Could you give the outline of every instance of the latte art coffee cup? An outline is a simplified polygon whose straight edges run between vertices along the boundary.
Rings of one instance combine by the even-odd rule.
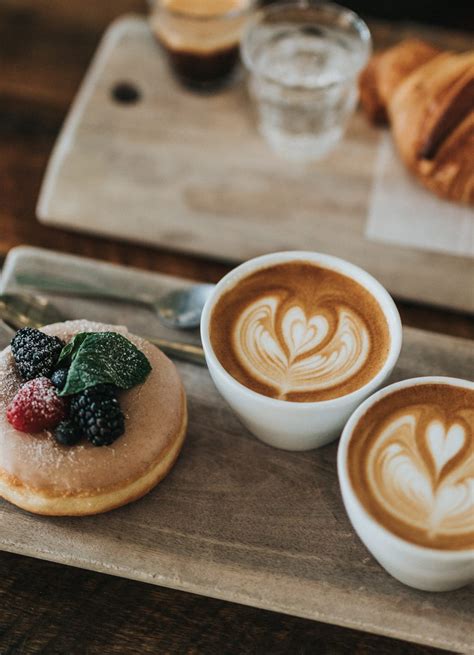
[[[401,324],[395,305],[386,290],[364,270],[337,258],[312,252],[288,252],[262,256],[241,265],[222,279],[204,308],[201,325],[201,334],[208,367],[218,389],[247,427],[262,440],[277,447],[293,450],[303,450],[320,446],[338,437],[345,421],[356,406],[383,382],[393,369],[401,348]]]
[[[213,349],[224,368],[242,384],[259,393],[283,400],[302,402],[311,402],[330,399],[345,395],[365,385],[381,368],[388,355],[390,344],[388,323],[380,306],[373,296],[358,282],[334,270],[327,269],[304,260],[272,265],[259,270],[240,281],[220,297],[213,309],[210,326],[210,336]]]
[[[474,579],[474,383],[448,378],[420,378],[395,384],[370,397],[354,414],[345,427],[338,454],[339,478],[346,508],[356,531],[380,563],[395,577],[409,585],[426,590],[439,590],[455,588]]]

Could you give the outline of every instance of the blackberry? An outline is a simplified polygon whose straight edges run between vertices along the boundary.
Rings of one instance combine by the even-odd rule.
[[[67,446],[71,446],[75,445],[80,441],[82,436],[81,432],[76,424],[70,420],[64,420],[58,424],[54,432],[54,436],[57,442],[63,445]]]
[[[65,386],[69,370],[68,368],[62,368],[55,370],[51,377],[51,381],[60,392]]]
[[[72,397],[70,411],[71,418],[78,427],[83,435],[95,446],[103,446],[111,444],[125,432],[125,420],[116,394],[118,390],[112,385],[105,384],[90,388]]]
[[[64,344],[57,336],[50,336],[34,328],[27,327],[19,330],[12,339],[11,346],[12,353],[15,360],[18,371],[23,380],[27,381],[40,377],[49,377],[54,369]]]

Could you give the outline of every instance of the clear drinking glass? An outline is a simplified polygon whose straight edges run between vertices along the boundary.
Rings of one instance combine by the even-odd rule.
[[[367,61],[371,48],[370,33],[365,23],[353,12],[336,4],[309,0],[290,3],[277,3],[261,10],[249,22],[244,33],[241,45],[242,58],[249,72],[249,90],[256,104],[261,132],[276,152],[293,159],[318,159],[331,150],[341,138],[357,101],[357,76]]]

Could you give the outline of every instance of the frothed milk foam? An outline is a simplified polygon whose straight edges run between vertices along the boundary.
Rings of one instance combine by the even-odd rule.
[[[341,273],[304,261],[295,261],[264,268],[240,280],[217,300],[210,319],[210,338],[215,354],[225,369],[239,382],[258,393],[287,401],[308,402],[332,399],[349,393],[362,387],[376,375],[386,361],[390,346],[389,330],[385,316],[377,301],[363,286]]]
[[[248,6],[248,1],[242,0],[162,0],[163,6],[173,11],[183,14],[187,14],[191,16],[205,17],[222,15]]]
[[[162,13],[157,11],[152,22],[153,29],[164,45],[173,50],[184,50],[205,54],[220,49],[225,49],[238,46],[240,35],[246,16],[239,13],[245,11],[251,4],[250,0],[161,0]]]
[[[347,457],[347,466],[352,486],[365,508],[376,521],[403,539],[422,546],[446,550],[474,548],[474,389],[442,384],[421,384],[392,392],[376,403],[361,417],[352,434]]]

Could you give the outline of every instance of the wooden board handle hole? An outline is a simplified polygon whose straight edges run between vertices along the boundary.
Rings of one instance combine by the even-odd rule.
[[[135,104],[141,100],[142,95],[140,91],[137,86],[132,83],[128,82],[117,82],[112,88],[111,93],[112,99],[116,102],[120,104]]]

